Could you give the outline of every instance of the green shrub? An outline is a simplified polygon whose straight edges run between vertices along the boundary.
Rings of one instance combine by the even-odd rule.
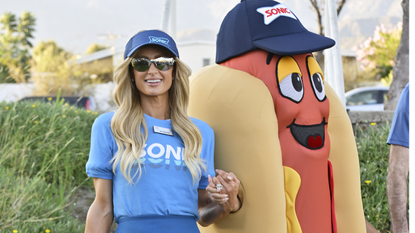
[[[61,199],[53,189],[51,184],[46,182],[40,176],[29,177],[22,175],[16,175],[14,169],[6,169],[0,166],[0,190],[2,194],[0,209],[0,232],[12,232],[12,230],[18,230],[18,232],[31,232],[40,233],[50,229],[50,232],[83,232],[84,228],[83,224],[71,216],[68,211],[69,207],[68,195]]]
[[[55,103],[33,102],[0,103],[0,192],[2,196],[0,204],[0,232],[11,232],[16,229],[20,232],[45,232],[45,227],[52,232],[83,232],[84,224],[70,216],[70,199],[73,195],[73,190],[82,185],[87,188],[92,188],[92,181],[87,179],[85,171],[85,165],[88,158],[90,142],[90,132],[93,121],[98,116],[97,112],[88,111],[64,104],[60,101]]]
[[[382,233],[390,232],[391,223],[386,192],[386,182],[388,167],[389,147],[386,143],[390,128],[389,122],[382,125],[370,125],[367,127],[361,127],[357,126],[355,132],[360,164],[361,184],[362,201],[364,209],[365,217],[376,229]]]

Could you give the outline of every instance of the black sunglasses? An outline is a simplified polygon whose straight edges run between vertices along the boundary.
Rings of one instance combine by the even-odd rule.
[[[139,58],[133,58],[131,62],[132,67],[136,70],[140,72],[143,72],[148,70],[152,63],[161,71],[166,71],[172,68],[175,62],[174,58],[172,58],[160,57],[155,59]]]

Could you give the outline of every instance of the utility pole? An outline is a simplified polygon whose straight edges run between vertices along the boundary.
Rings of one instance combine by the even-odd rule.
[[[342,102],[345,107],[345,99],[344,82],[342,64],[342,59],[340,49],[340,40],[338,30],[338,24],[336,7],[335,0],[325,0],[325,7],[326,8],[325,15],[325,35],[335,40],[336,42],[335,46],[324,51],[325,59],[325,77],[328,83],[334,90]]]
[[[161,26],[161,30],[165,31],[167,33],[174,39],[176,39],[176,0],[165,0],[165,5],[162,19]]]

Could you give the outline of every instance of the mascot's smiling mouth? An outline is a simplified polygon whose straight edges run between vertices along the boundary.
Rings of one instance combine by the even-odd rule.
[[[291,133],[297,142],[299,143],[306,148],[314,150],[322,148],[324,146],[325,138],[325,131],[324,127],[327,123],[323,117],[323,121],[319,124],[313,125],[301,125],[295,124],[295,118],[293,121],[287,128],[290,128]]]

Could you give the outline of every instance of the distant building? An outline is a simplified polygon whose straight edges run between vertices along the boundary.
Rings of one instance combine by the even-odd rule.
[[[176,41],[180,55],[180,59],[186,63],[192,70],[194,72],[203,67],[215,63],[216,45],[216,31],[205,29],[188,29],[190,30],[179,31]],[[124,48],[110,48],[80,57],[76,62],[77,64],[91,67],[91,69],[101,65],[106,67],[112,64],[113,68],[117,67],[123,60]]]
[[[177,34],[177,44],[179,51],[181,60],[183,61],[188,65],[189,65],[193,72],[197,71],[205,66],[215,64],[216,50],[216,36],[217,32],[212,30],[204,29],[190,29],[178,32]]]

